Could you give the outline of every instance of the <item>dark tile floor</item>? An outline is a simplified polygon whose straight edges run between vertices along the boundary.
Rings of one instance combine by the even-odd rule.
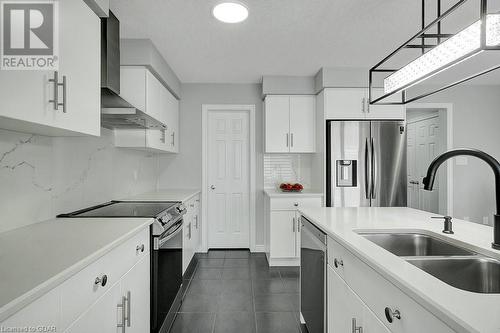
[[[185,283],[189,282],[184,300],[170,332],[173,333],[301,333],[301,328],[299,321],[299,267],[289,267],[269,268],[266,258],[264,254],[253,254],[245,250],[232,250],[228,251],[212,250],[205,254],[197,254],[195,266],[191,279],[186,279]]]

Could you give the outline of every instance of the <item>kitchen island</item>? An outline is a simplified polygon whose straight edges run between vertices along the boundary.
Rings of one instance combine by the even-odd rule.
[[[387,232],[413,232],[425,234],[442,239],[489,257],[500,259],[500,251],[492,250],[491,245],[493,234],[491,227],[460,220],[453,220],[455,235],[443,235],[443,222],[431,218],[435,214],[408,208],[305,208],[299,208],[300,214],[322,231],[327,234],[329,275],[340,276],[343,283],[349,287],[373,315],[373,319],[383,328],[380,332],[500,332],[500,294],[486,294],[471,292],[455,288],[427,273],[358,234],[358,232],[382,231]],[[357,323],[353,321],[354,329],[360,322],[359,318]],[[397,314],[394,310],[398,310],[400,318],[396,318]],[[329,298],[333,296],[328,290]]]

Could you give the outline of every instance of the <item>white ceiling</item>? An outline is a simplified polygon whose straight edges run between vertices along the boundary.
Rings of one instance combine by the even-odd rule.
[[[304,76],[313,75],[322,67],[370,67],[418,31],[420,23],[420,1],[412,0],[242,0],[249,9],[248,21],[234,25],[220,23],[211,16],[211,8],[220,0],[111,0],[111,7],[120,20],[122,38],[150,38],[160,51],[182,82],[259,83],[263,75],[291,75]]]

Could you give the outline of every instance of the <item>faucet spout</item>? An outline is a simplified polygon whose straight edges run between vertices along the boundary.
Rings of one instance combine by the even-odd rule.
[[[434,159],[431,163],[428,168],[426,177],[423,179],[424,189],[429,191],[432,190],[437,172],[440,165],[449,159],[458,156],[471,156],[476,157],[486,162],[492,169],[495,177],[496,209],[496,213],[494,217],[494,241],[491,246],[495,249],[500,250],[500,163],[490,155],[484,152],[479,150],[463,148],[464,149],[456,149],[445,152]]]

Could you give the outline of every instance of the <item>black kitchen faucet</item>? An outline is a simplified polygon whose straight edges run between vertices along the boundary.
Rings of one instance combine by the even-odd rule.
[[[440,165],[447,160],[454,157],[463,155],[476,157],[486,162],[492,169],[494,173],[495,179],[496,207],[496,213],[494,216],[494,239],[491,247],[500,251],[500,163],[490,155],[482,151],[464,148],[462,149],[456,149],[445,152],[434,159],[429,166],[426,177],[423,179],[424,189],[430,191],[433,187],[437,171]]]

